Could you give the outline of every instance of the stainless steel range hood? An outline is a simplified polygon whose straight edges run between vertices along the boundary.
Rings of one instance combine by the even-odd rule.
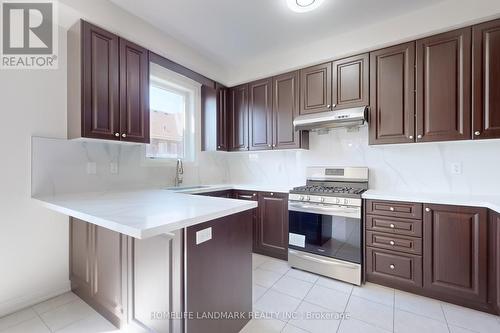
[[[367,120],[368,108],[366,107],[359,107],[357,108],[353,108],[336,111],[331,111],[299,116],[293,122],[295,130],[304,130],[319,131],[342,127],[356,127],[364,125]]]

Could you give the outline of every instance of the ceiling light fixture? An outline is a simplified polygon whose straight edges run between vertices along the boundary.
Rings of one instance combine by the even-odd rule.
[[[288,7],[293,11],[298,13],[302,13],[311,11],[319,7],[324,1],[325,0],[286,0]]]

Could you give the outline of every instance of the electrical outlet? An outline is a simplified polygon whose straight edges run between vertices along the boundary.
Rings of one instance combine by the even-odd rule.
[[[87,162],[87,174],[91,175],[95,175],[97,172],[97,166],[95,162]]]
[[[458,162],[455,162],[451,164],[451,173],[454,175],[458,175],[462,174],[462,163]]]
[[[111,162],[110,165],[110,173],[113,174],[118,174],[119,170],[118,163],[114,162]]]
[[[196,232],[196,245],[203,243],[211,239],[212,239],[212,228],[210,227]]]

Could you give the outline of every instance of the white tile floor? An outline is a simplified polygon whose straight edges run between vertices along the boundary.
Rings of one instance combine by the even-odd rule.
[[[500,317],[495,316],[427,298],[372,284],[367,284],[361,288],[298,270],[290,269],[286,262],[259,255],[253,255],[253,287],[254,311],[262,317],[251,321],[240,333],[327,333],[331,332],[376,333],[390,332],[419,333],[468,333],[472,332],[487,333],[500,332]],[[47,333],[51,332],[66,333],[128,333],[132,330],[118,330],[111,324],[72,293],[68,293],[0,319],[0,332],[17,333]],[[345,312],[350,317],[342,319],[334,315]],[[269,318],[264,320],[264,312]]]

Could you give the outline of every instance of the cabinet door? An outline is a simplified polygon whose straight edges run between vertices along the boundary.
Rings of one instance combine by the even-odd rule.
[[[263,150],[272,149],[272,81],[270,78],[253,82],[249,84],[249,130],[250,150]]]
[[[489,238],[488,240],[489,244],[489,277],[490,282],[488,286],[490,293],[490,300],[493,306],[493,310],[498,314],[500,314],[500,214],[494,212],[490,212],[490,222],[488,230]]]
[[[293,124],[293,120],[299,115],[299,72],[295,71],[277,76],[273,78],[273,148],[280,149],[308,148],[308,131],[295,131]]]
[[[149,126],[150,128],[149,99],[149,56],[147,50],[124,39],[120,39],[120,104],[121,140],[125,141],[145,143],[149,143],[150,139]]]
[[[246,84],[229,89],[229,99],[230,103],[229,108],[230,116],[229,114],[230,122],[230,135],[229,150],[236,151],[243,151],[248,150],[248,85]]]
[[[218,111],[219,95],[217,90],[215,87],[203,85],[201,88],[201,121],[202,125],[201,146],[202,151],[209,151],[218,150],[218,136],[219,126]]]
[[[473,71],[474,75],[474,87],[473,91],[474,111],[474,139],[500,138],[500,19],[482,24],[473,27],[474,41],[473,51],[474,57]]]
[[[253,252],[258,252],[258,227],[259,229],[258,221],[259,217],[258,210],[260,208],[255,208],[253,211],[252,235],[253,233],[252,248]],[[249,191],[237,190],[235,191],[234,192],[234,199],[245,200],[258,201],[258,196],[257,192]]]
[[[82,112],[82,137],[115,140],[119,140],[120,125],[119,96],[119,37],[115,35],[86,22],[82,21]],[[118,137],[114,135],[118,133]]]
[[[363,54],[339,60],[333,62],[333,89],[332,93],[333,109],[338,110],[347,108],[368,106],[369,102],[369,54]]]
[[[216,138],[217,142],[217,150],[222,151],[228,151],[228,124],[227,120],[228,118],[227,109],[228,89],[224,87],[219,87],[217,91],[217,126],[216,124],[217,130]]]
[[[90,224],[70,217],[70,271],[71,289],[81,297],[89,297],[91,288],[91,277],[90,246],[91,248]]]
[[[416,100],[417,108],[417,141],[421,142],[471,139],[471,28],[466,28],[422,39],[417,41],[417,65],[416,69],[417,77],[417,96]]]
[[[380,50],[370,53],[370,88],[371,100],[369,131],[369,141],[371,145],[378,144],[389,144],[414,142],[415,129],[414,77],[415,55],[415,43],[411,42]]]
[[[288,253],[288,194],[276,193],[259,192],[259,212],[257,234],[257,252],[266,255],[282,259],[287,261]]]
[[[127,240],[125,235],[97,226],[92,226],[93,233],[92,256],[93,261],[92,274],[92,291],[91,296],[93,301],[103,312],[106,317],[116,323],[125,316],[125,310],[127,286],[126,276],[127,274],[126,260],[127,256],[126,245]]]
[[[301,93],[300,106],[300,114],[307,114],[325,111],[331,111],[332,97],[332,62],[322,64],[300,70],[300,89]]]
[[[444,205],[426,205],[424,215],[424,288],[436,295],[441,295],[467,306],[467,302],[486,303],[487,297],[487,210],[482,208],[448,206]]]

